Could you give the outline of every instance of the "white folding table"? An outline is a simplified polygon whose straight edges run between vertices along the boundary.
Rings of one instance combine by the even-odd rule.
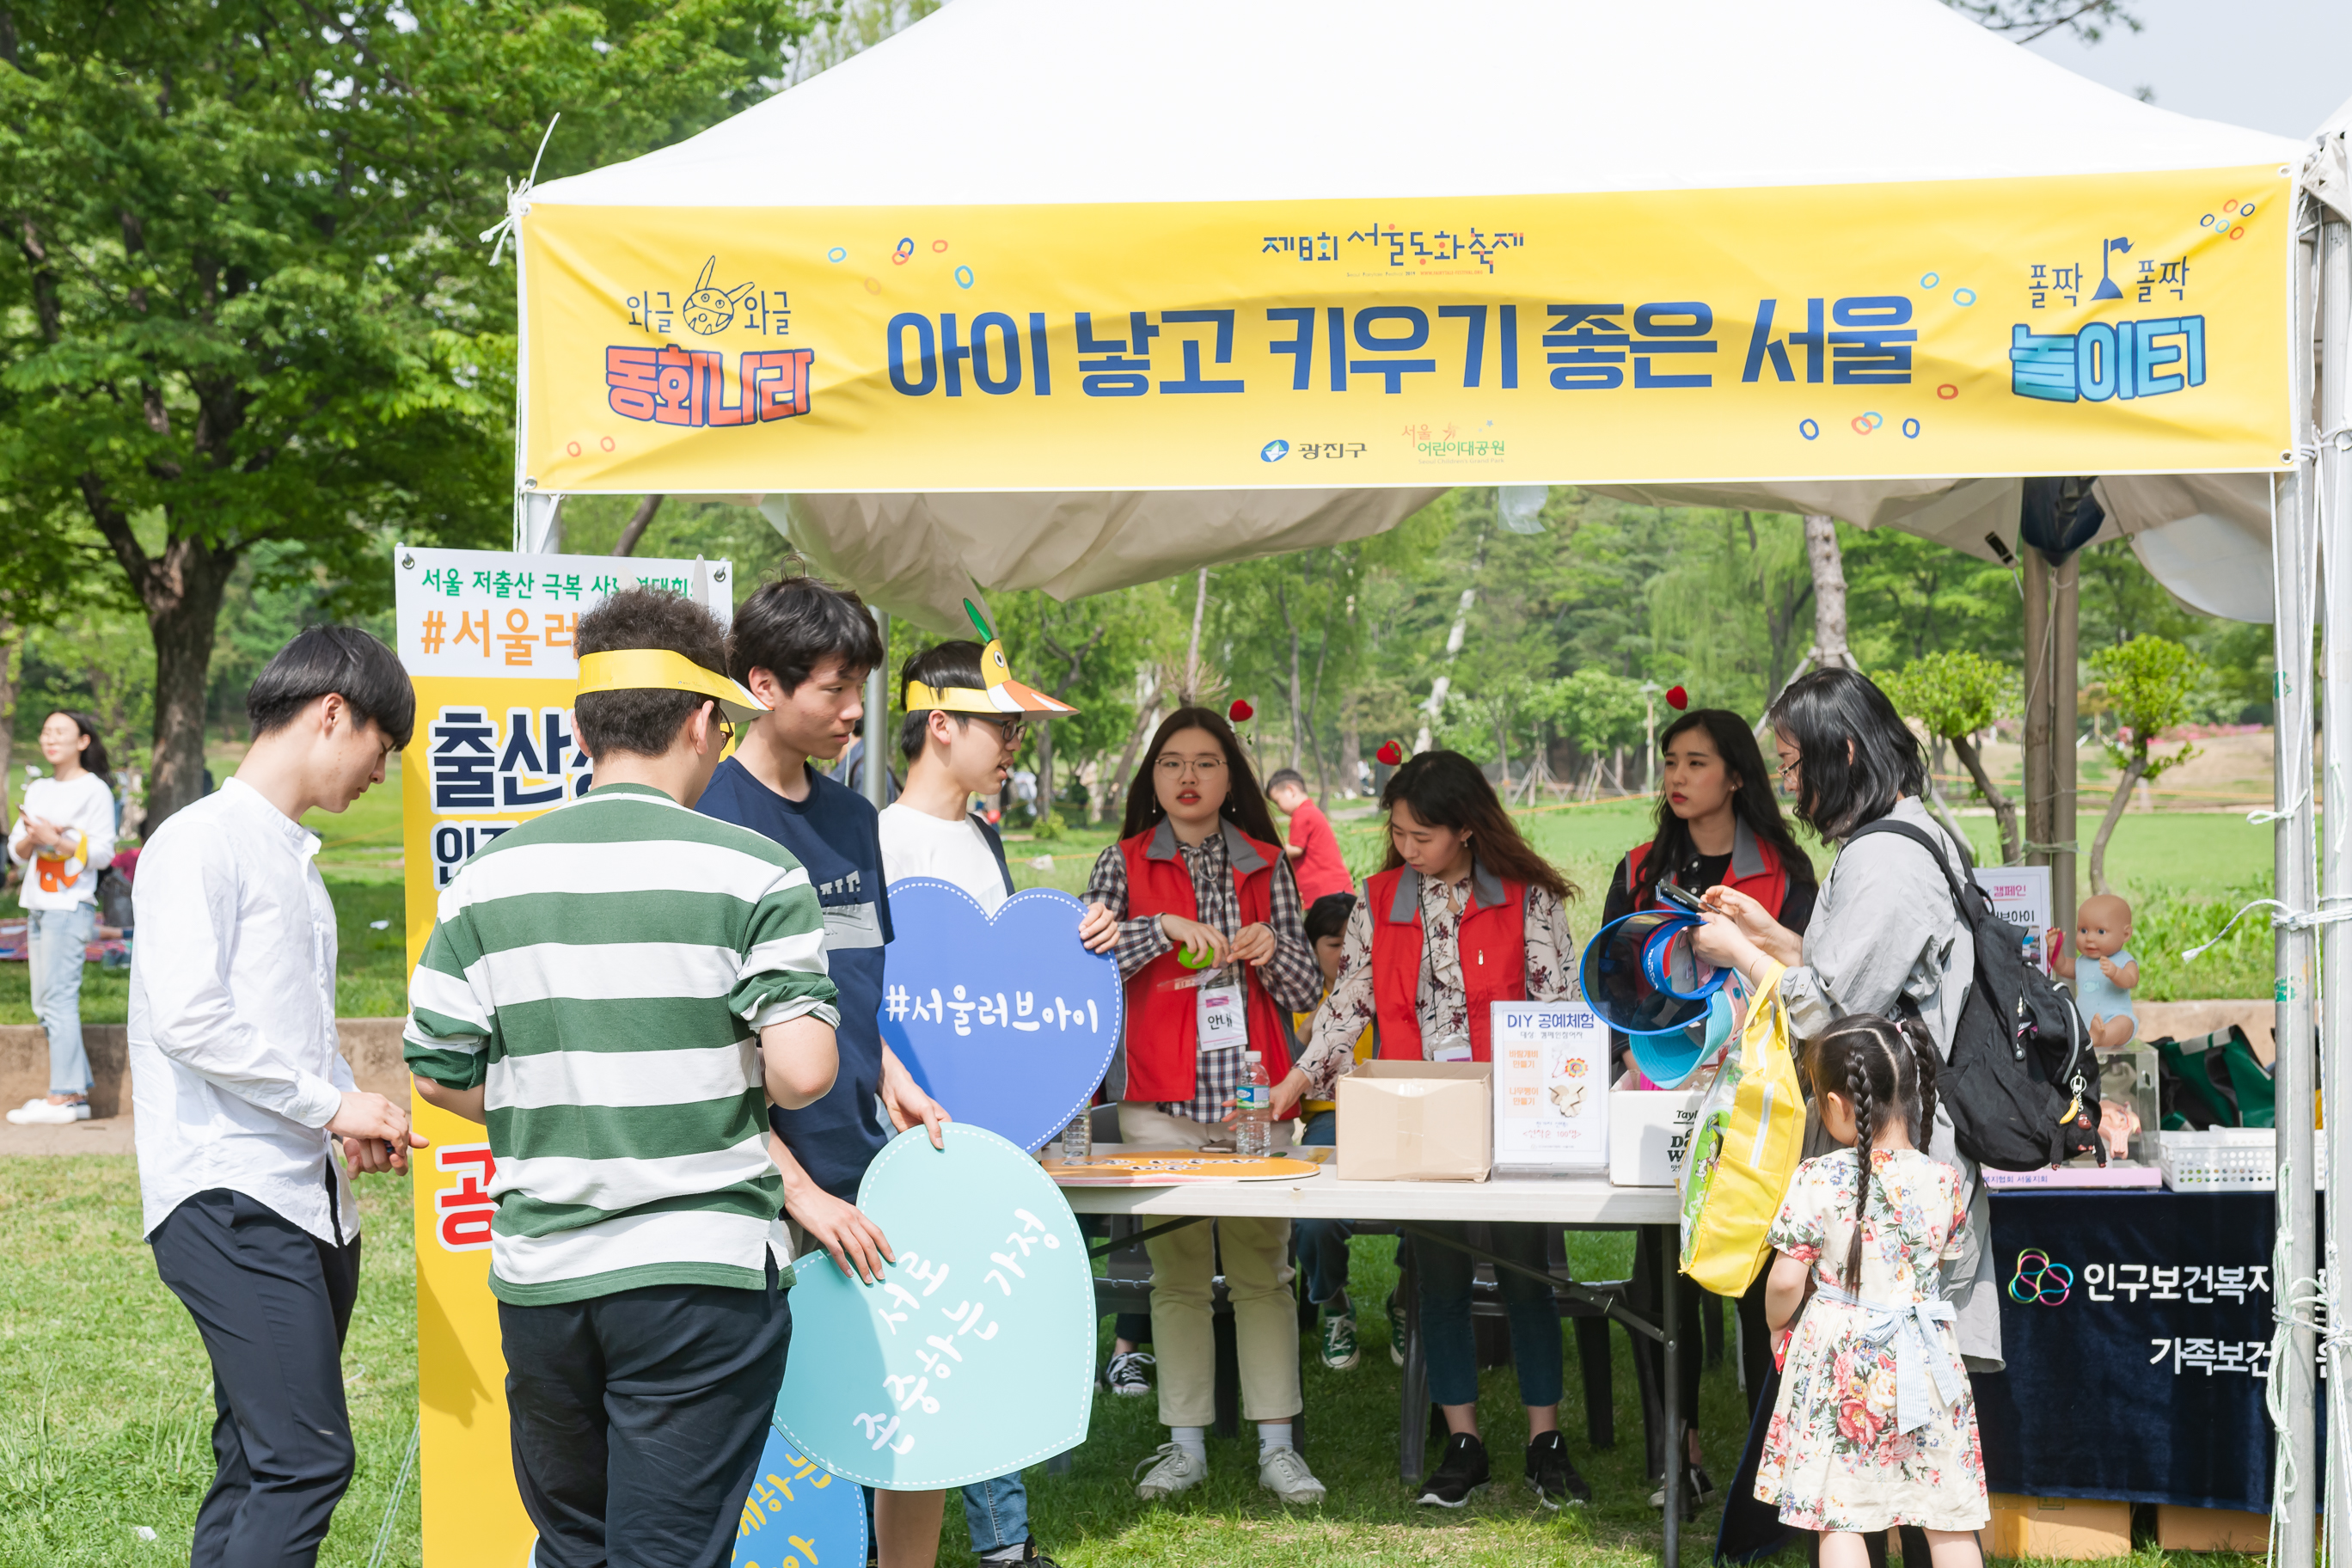
[[[1669,1233],[1667,1257],[1678,1256],[1678,1196],[1674,1187],[1615,1187],[1604,1176],[1496,1176],[1485,1182],[1343,1181],[1328,1165],[1312,1175],[1294,1180],[1176,1183],[1165,1185],[1062,1186],[1063,1194],[1075,1213],[1125,1215],[1146,1222],[1142,1230],[1097,1250],[1111,1251],[1187,1224],[1216,1216],[1392,1222],[1417,1241],[1457,1247],[1501,1268],[1534,1272],[1426,1229],[1432,1221],[1541,1224],[1573,1229],[1665,1228]],[[1664,1568],[1678,1568],[1684,1447],[1679,1395],[1678,1274],[1668,1268],[1654,1323],[1613,1300],[1589,1293],[1586,1298],[1633,1331],[1659,1341],[1663,1348],[1662,1406],[1664,1424]],[[1402,1396],[1401,1471],[1409,1482],[1420,1479],[1416,1439],[1427,1419],[1425,1376],[1411,1375],[1422,1360],[1411,1352]],[[1544,1274],[1546,1284],[1576,1295],[1582,1286]],[[1409,1337],[1417,1336],[1417,1310],[1408,1300]],[[1121,1145],[1096,1145],[1097,1154],[1121,1152]],[[1291,1149],[1294,1157],[1320,1152]]]

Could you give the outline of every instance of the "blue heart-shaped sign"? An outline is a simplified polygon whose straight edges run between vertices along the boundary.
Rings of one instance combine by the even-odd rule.
[[[796,1447],[835,1475],[884,1489],[938,1490],[1010,1473],[1083,1442],[1091,1413],[1096,1319],[1091,1263],[1065,1199],[1034,1158],[992,1133],[958,1122],[945,1127],[946,1150],[934,1150],[921,1128],[898,1136],[866,1171],[856,1205],[883,1232],[897,1257],[877,1284],[866,1286],[819,1251],[799,1260],[791,1298],[794,1333],[774,1423]]]
[[[887,948],[881,1036],[923,1089],[958,1121],[988,1129],[1031,1152],[1037,1150],[1089,1105],[1119,1041],[1123,993],[1114,958],[1087,952],[1076,934],[1085,907],[1066,893],[1037,888],[1014,894],[990,918],[967,892],[943,880],[914,877],[889,885],[893,939]]]
[[[796,1449],[788,1438],[772,1426],[743,1508],[730,1568],[818,1568],[836,1563],[854,1568],[865,1563],[867,1540],[866,1510],[862,1488],[835,1477]]]

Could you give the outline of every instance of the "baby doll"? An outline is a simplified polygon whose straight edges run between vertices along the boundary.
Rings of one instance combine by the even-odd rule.
[[[2120,897],[2103,893],[2084,900],[2080,907],[2073,952],[2057,940],[2061,933],[2052,931],[2053,970],[2058,976],[2074,982],[2077,1009],[2087,1021],[2094,1047],[2115,1050],[2130,1042],[2137,1026],[2129,994],[2140,979],[2138,965],[2126,949],[2130,936],[2131,909]]]

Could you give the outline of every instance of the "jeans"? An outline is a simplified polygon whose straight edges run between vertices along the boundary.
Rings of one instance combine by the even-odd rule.
[[[159,1276],[194,1317],[211,1362],[216,1416],[211,1435],[217,1472],[195,1518],[192,1568],[310,1568],[354,1470],[355,1454],[344,1396],[341,1356],[359,1283],[360,1239],[336,1246],[319,1239],[244,1193],[211,1188],[187,1198],[150,1237]]]
[[[1307,1300],[1319,1305],[1335,1302],[1345,1297],[1349,1273],[1349,1242],[1353,1234],[1353,1223],[1342,1220],[1304,1219],[1295,1222],[1299,1259]],[[1336,1142],[1336,1110],[1316,1111],[1306,1122],[1298,1142],[1303,1146],[1334,1146]]]
[[[66,910],[28,910],[28,966],[33,1009],[48,1037],[51,1094],[87,1095],[93,1086],[93,1077],[84,1046],[79,1009],[86,948],[96,927],[96,910],[91,904],[77,904]]]
[[[1018,1470],[1008,1475],[970,1484],[961,1489],[971,1549],[977,1556],[1021,1545],[1030,1537],[1025,1486]]]
[[[1412,1249],[1419,1278],[1420,1321],[1431,1400],[1444,1406],[1475,1404],[1477,1397],[1476,1355],[1471,1317],[1474,1258],[1452,1247],[1421,1241]],[[1496,1269],[1500,1293],[1508,1319],[1522,1404],[1540,1408],[1559,1404],[1563,1386],[1561,1324],[1550,1288],[1511,1270]],[[1496,1223],[1486,1226],[1490,1239],[1485,1250],[1540,1272],[1548,1268],[1546,1226],[1531,1223]],[[1462,1222],[1430,1222],[1429,1231],[1469,1242],[1471,1226]]]

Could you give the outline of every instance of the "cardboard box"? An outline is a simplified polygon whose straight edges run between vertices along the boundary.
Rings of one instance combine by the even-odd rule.
[[[1336,1174],[1341,1180],[1421,1180],[1484,1182],[1492,1170],[1492,1067],[1489,1063],[1374,1060],[1361,1062],[1337,1084],[1339,1138]]]
[[[2231,1552],[2261,1557],[2268,1552],[2271,1517],[2263,1513],[2161,1504],[2158,1506],[2158,1545],[2166,1552]]]
[[[1633,1186],[1676,1186],[1684,1158],[1706,1090],[1690,1091],[1641,1090],[1612,1091],[1609,1096],[1609,1173],[1612,1184]]]
[[[2120,1501],[2029,1498],[1992,1493],[1990,1555],[1997,1558],[2075,1560],[2122,1558],[2130,1554],[2130,1503]]]

